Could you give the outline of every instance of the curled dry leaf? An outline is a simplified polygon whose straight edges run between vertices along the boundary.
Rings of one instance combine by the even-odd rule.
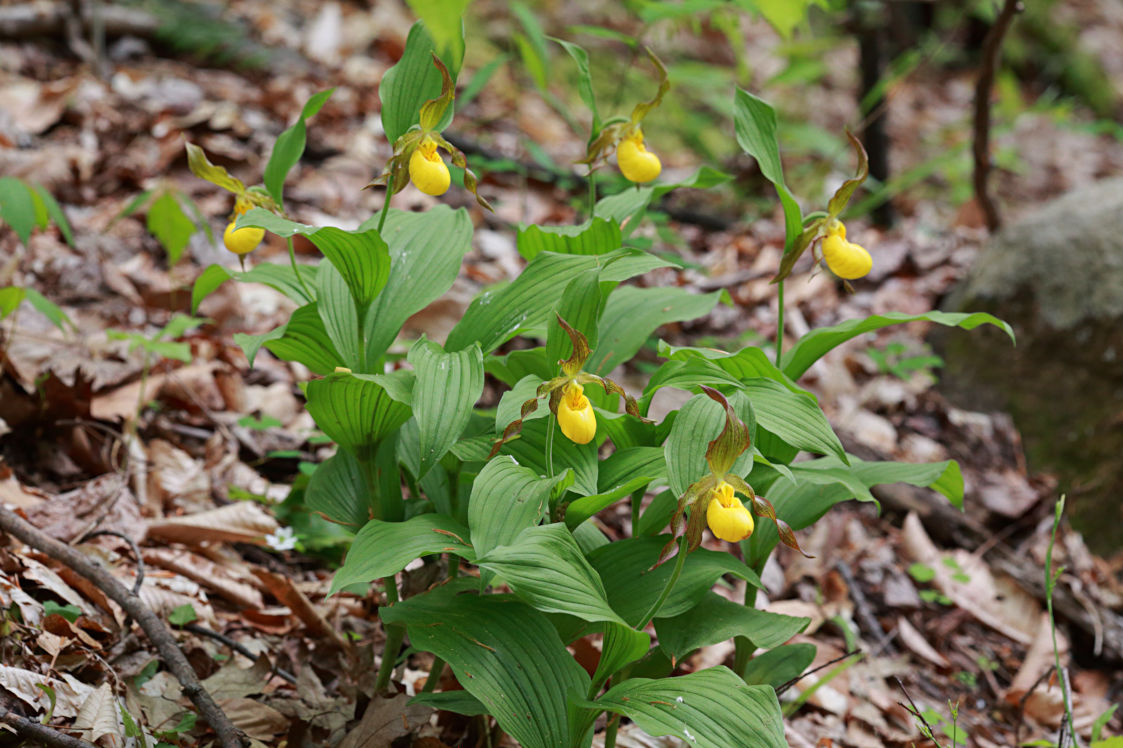
[[[105,682],[87,696],[78,712],[72,729],[81,732],[84,738],[90,742],[96,743],[104,737],[111,737],[110,745],[123,745],[124,734],[119,724],[119,708],[117,700],[109,683]]]
[[[145,563],[178,573],[214,591],[239,607],[259,609],[265,606],[261,594],[256,588],[238,581],[221,565],[190,551],[159,548],[147,548],[142,551]]]
[[[0,687],[14,695],[29,706],[39,711],[46,711],[49,707],[48,696],[38,685],[46,685],[54,690],[56,698],[54,714],[61,717],[75,717],[86,700],[94,689],[82,683],[68,674],[63,674],[61,679],[44,676],[32,671],[0,664]]]
[[[198,544],[223,541],[251,543],[265,546],[265,536],[276,531],[279,525],[271,515],[257,504],[248,502],[239,502],[212,510],[200,512],[191,515],[160,520],[150,523],[148,527],[148,535],[154,539],[191,544]]]

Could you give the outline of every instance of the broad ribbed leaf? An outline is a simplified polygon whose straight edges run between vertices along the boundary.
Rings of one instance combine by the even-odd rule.
[[[262,263],[244,272],[232,271],[221,265],[212,265],[205,269],[196,280],[192,291],[191,310],[194,315],[201,301],[228,280],[233,279],[243,282],[255,282],[264,284],[280,292],[300,305],[307,304],[315,300],[307,295],[301,286],[291,266]],[[304,265],[301,269],[301,275],[310,288],[314,287],[317,267]]]
[[[774,690],[768,686],[749,686],[726,667],[716,667],[682,676],[657,679],[633,678],[616,685],[594,702],[583,702],[584,706],[605,709],[628,717],[647,733],[655,737],[673,736],[696,748],[731,748],[735,746],[758,748],[787,748],[780,709]]]
[[[678,183],[662,183],[655,185],[623,190],[618,193],[600,199],[597,203],[594,212],[596,216],[615,221],[622,226],[627,222],[627,233],[633,231],[639,222],[631,219],[646,209],[650,202],[677,188],[691,188],[706,189],[728,181],[730,176],[708,166],[702,166],[688,178]]]
[[[468,531],[451,517],[435,514],[422,514],[403,522],[388,522],[373,520],[367,522],[356,536],[343,565],[334,576],[331,589],[333,593],[349,585],[365,583],[394,575],[418,557],[440,553],[450,553],[472,560],[474,556],[473,548],[468,542]]]
[[[504,393],[496,410],[495,431],[501,433],[510,424],[521,417],[522,406],[531,399],[536,399],[537,388],[542,384],[543,380],[534,374],[528,374],[516,383],[512,389]],[[550,415],[547,398],[541,398],[535,410],[527,415],[525,420],[532,420],[546,417]]]
[[[482,395],[484,374],[482,356],[478,348],[472,347],[455,353],[446,353],[435,343],[422,338],[411,349],[407,358],[416,371],[417,381],[414,388],[413,413],[418,425],[420,446],[418,478],[423,477],[460,437],[472,416],[472,408]]]
[[[526,529],[538,524],[546,514],[551,490],[555,480],[540,477],[533,471],[521,466],[509,456],[499,456],[487,463],[473,482],[468,512],[468,520],[474,546],[479,554],[486,554],[498,546],[510,544]]]
[[[669,484],[672,491],[676,496],[682,496],[691,485],[711,472],[706,457],[708,446],[722,432],[726,421],[724,408],[706,395],[697,395],[689,400],[679,411],[664,445]],[[750,435],[755,431],[754,409],[742,393],[736,393],[728,399],[738,417],[748,426]],[[753,457],[751,451],[747,451],[736,459],[730,472],[744,476],[751,468]]]
[[[149,207],[146,217],[146,228],[161,243],[168,255],[169,265],[176,265],[196,228],[194,222],[185,214],[175,195],[169,191],[164,191]]]
[[[511,456],[540,475],[549,475],[546,453],[547,428],[555,428],[553,448],[553,467],[555,475],[561,474],[568,468],[573,470],[574,482],[571,490],[581,495],[586,496],[598,493],[598,474],[599,464],[595,438],[592,442],[582,445],[576,444],[564,436],[556,424],[556,419],[538,419],[525,423],[518,439],[508,441],[500,452]]]
[[[391,260],[387,245],[375,230],[360,232],[350,232],[334,227],[324,227],[306,235],[339,272],[346,282],[356,303],[363,309],[382,291],[390,275]]]
[[[585,696],[591,679],[566,650],[554,627],[545,615],[508,596],[457,594],[455,585],[446,585],[381,610],[385,623],[405,625],[412,645],[446,660],[462,687],[486,706],[502,728],[525,748],[558,748],[580,744],[582,735],[571,735],[569,700]]]
[[[811,395],[795,393],[780,383],[770,379],[759,378],[745,381],[745,391],[749,396],[758,424],[793,447],[815,453],[836,456],[843,462],[847,460],[843,447],[816,401]]]
[[[489,714],[487,707],[471,694],[463,690],[456,690],[444,692],[423,692],[416,695],[409,703],[414,704],[423,704],[438,710],[450,712],[467,716],[476,716]]]
[[[1014,333],[1007,323],[989,314],[983,313],[951,313],[934,311],[921,314],[892,313],[875,315],[862,319],[850,320],[832,326],[815,329],[805,335],[783,355],[783,371],[793,379],[798,379],[813,364],[826,353],[844,342],[864,333],[880,329],[888,326],[916,321],[927,321],[946,326],[954,326],[969,330],[984,324],[990,324],[1000,328],[1015,342]]]
[[[643,657],[650,650],[651,640],[648,634],[634,629],[628,626],[615,623],[604,624],[604,633],[601,656],[593,679],[598,688],[610,677],[626,665]]]
[[[362,371],[362,356],[358,314],[354,300],[344,278],[332,264],[328,263],[320,267],[317,277],[317,310],[321,321],[329,339],[342,358],[345,367],[354,371]]]
[[[473,301],[458,324],[450,333],[446,347],[450,350],[460,350],[478,341],[485,355],[516,334],[532,332],[540,334],[556,308],[568,284],[579,275],[591,269],[602,268],[601,281],[618,281],[647,270],[654,266],[665,265],[665,261],[631,250],[620,250],[604,255],[565,255],[548,252],[538,254],[515,280],[498,290],[487,290]]]
[[[595,96],[592,84],[589,63],[589,56],[585,49],[573,43],[553,37],[546,37],[562,46],[576,63],[578,74],[578,92],[582,100],[589,109],[592,115],[591,132],[595,133],[600,131],[601,123]]]
[[[589,561],[602,577],[611,607],[626,621],[633,625],[638,623],[658,599],[673,570],[674,557],[653,569],[671,536],[664,535],[621,540],[599,548],[589,555]],[[699,548],[687,557],[681,576],[658,614],[664,617],[673,617],[693,608],[722,574],[732,574],[759,588],[761,582],[755,573],[728,553],[711,551]]]
[[[401,426],[410,416],[410,407],[392,398],[382,383],[385,377],[358,375],[340,372],[305,384],[308,411],[322,431],[340,446],[353,449],[374,443]]]
[[[289,171],[300,159],[305,149],[307,132],[306,120],[316,115],[335,89],[329,89],[313,95],[305,104],[296,122],[277,137],[270,158],[264,170],[263,181],[266,188],[278,205],[283,204],[283,192],[284,182]]]
[[[813,663],[817,650],[816,646],[808,642],[781,646],[755,656],[748,663],[744,672],[745,683],[767,685],[777,688],[801,675]]]
[[[636,447],[620,448],[601,462],[599,470],[599,488],[602,492],[610,490],[624,483],[643,476],[648,480],[666,482],[666,462],[662,447]]]
[[[593,622],[602,621],[625,623],[609,606],[601,579],[585,558],[569,530],[561,523],[526,528],[512,543],[495,548],[477,559],[477,565],[501,578],[519,598],[536,609],[548,613],[562,613]]]
[[[671,360],[688,361],[706,360],[741,381],[756,378],[768,378],[779,382],[796,392],[806,392],[779,369],[765,351],[755,346],[750,346],[733,353],[707,348],[671,346],[661,341],[659,347],[659,355]]]
[[[432,54],[438,52],[454,79],[459,72],[463,47],[451,54],[442,50],[436,50],[432,40],[423,23],[418,21],[410,30],[402,57],[383,77],[379,87],[379,96],[381,103],[381,118],[384,132],[392,144],[413,125],[418,123],[419,113],[425,102],[440,95],[442,87],[442,76],[432,61]],[[449,106],[436,129],[441,130],[451,122],[453,115],[453,107]]]
[[[647,485],[652,479],[648,477],[636,477],[605,492],[576,499],[567,506],[564,519],[567,527],[573,530],[594,515],[614,503]]]
[[[656,618],[654,622],[660,645],[673,662],[678,661],[694,650],[739,636],[749,639],[756,648],[771,648],[787,642],[791,637],[805,629],[810,622],[810,618],[788,616],[755,609],[736,603],[713,592],[707,592],[695,608],[681,615],[669,618]]]
[[[258,346],[262,345],[283,360],[298,361],[315,373],[325,375],[334,371],[336,367],[343,366],[343,358],[332,344],[321,320],[316,302],[302,306],[294,311],[286,325],[262,336],[245,336],[235,335],[235,340],[245,348],[247,342],[252,341]],[[253,362],[251,351],[247,349],[247,357]],[[256,353],[257,348],[253,348],[252,353]]]
[[[786,250],[790,250],[802,229],[802,215],[798,204],[785,183],[777,135],[775,112],[768,103],[741,89],[735,91],[735,129],[737,141],[744,151],[756,159],[762,173],[774,186],[780,198],[785,218],[786,240]]]
[[[741,380],[725,371],[713,361],[696,359],[672,360],[664,362],[650,378],[639,403],[641,413],[647,410],[656,393],[665,386],[692,391],[701,385],[707,385],[713,387],[741,387]]]
[[[321,513],[330,520],[346,526],[357,532],[371,517],[372,507],[371,496],[358,461],[350,452],[342,449],[319,465],[309,479],[304,498],[305,503],[310,510]]]
[[[644,288],[625,286],[617,290],[608,298],[599,328],[599,342],[586,367],[587,371],[604,375],[609,373],[617,366],[631,359],[658,327],[669,322],[689,320],[704,316],[713,309],[720,297],[720,292],[697,294],[678,288]]]
[[[602,255],[619,249],[622,244],[620,228],[615,222],[599,218],[575,226],[541,226],[534,224],[520,227],[517,236],[517,247],[520,254],[528,261],[545,251],[561,254],[588,255]]]
[[[551,367],[557,366],[559,361],[568,360],[574,354],[573,341],[557,320],[558,315],[576,331],[584,335],[589,348],[595,347],[598,339],[598,325],[605,303],[600,284],[600,273],[596,268],[582,273],[572,280],[565,289],[556,309],[556,317],[547,320],[547,339],[545,356]],[[589,355],[587,349],[583,355]]]
[[[864,462],[850,455],[849,467],[830,457],[790,465],[795,482],[780,478],[774,481],[765,495],[776,509],[777,517],[796,530],[810,526],[837,503],[869,495],[855,487],[853,479],[866,488],[881,484],[902,482],[921,487],[930,487],[947,497],[952,504],[961,508],[963,499],[963,480],[958,464],[953,461],[917,464],[898,462]],[[760,522],[751,538],[743,543],[748,561],[752,566],[763,562],[777,542],[775,523]],[[848,471],[852,479],[839,477],[842,471]]]
[[[454,210],[442,205],[420,213],[392,210],[387,217],[381,238],[388,244],[391,261],[389,280],[369,308],[363,322],[366,352],[366,369],[372,369],[395,339],[408,318],[427,306],[449,290],[457,277],[463,256],[471,249],[472,224],[465,209]],[[374,227],[377,223],[377,215],[359,227],[359,231]],[[456,347],[446,345],[446,350],[458,350],[470,347],[470,343]]]

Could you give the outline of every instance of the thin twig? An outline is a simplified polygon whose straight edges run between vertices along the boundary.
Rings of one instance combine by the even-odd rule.
[[[990,144],[991,100],[1002,41],[1015,16],[1022,8],[1020,0],[1006,0],[995,21],[985,38],[982,51],[982,62],[976,85],[974,105],[974,139],[973,143],[975,196],[990,231],[995,231],[1002,225],[998,209],[989,192],[989,175],[991,167]]]
[[[239,654],[253,661],[257,660],[258,656],[245,646],[230,637],[195,623],[187,623],[181,627],[185,630],[214,639],[220,642]],[[273,666],[272,670],[280,677],[290,683],[296,684],[297,680],[293,674],[279,667]]]
[[[840,560],[836,563],[835,567],[846,582],[852,599],[855,603],[858,620],[871,636],[875,637],[875,643],[878,648],[896,655],[896,649],[888,640],[887,634],[881,626],[875,615],[869,602],[850,568],[845,562]]]
[[[50,727],[12,712],[0,705],[0,722],[10,726],[14,729],[17,735],[26,740],[51,748],[96,748],[94,745],[84,740],[72,737]]]
[[[835,664],[852,656],[863,654],[860,650],[852,650],[832,659],[825,663],[812,669],[808,670],[796,677],[786,682],[775,689],[776,695],[779,696],[788,690],[801,680],[811,675]]]
[[[936,734],[933,729],[917,706],[915,702],[899,677],[894,676],[894,680],[905,695],[911,705],[911,709],[900,702],[897,703],[911,713],[920,721],[927,730],[930,737]],[[931,741],[939,745],[933,737]]]
[[[0,507],[0,530],[11,535],[31,547],[62,563],[93,583],[138,623],[157,650],[162,660],[179,682],[204,719],[216,732],[223,748],[243,748],[247,743],[242,735],[200,683],[193,669],[170,630],[158,616],[108,571],[93,562],[82,553],[48,536],[8,509]]]
[[[113,536],[123,540],[127,543],[133,554],[137,566],[136,577],[132,590],[132,595],[138,595],[143,583],[145,575],[145,566],[139,548],[134,540],[125,534],[114,530],[100,530],[87,533],[75,542],[75,544],[80,544],[92,538],[99,536]]]

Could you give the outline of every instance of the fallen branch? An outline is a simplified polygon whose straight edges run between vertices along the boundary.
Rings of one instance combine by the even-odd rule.
[[[215,730],[223,748],[242,748],[248,744],[241,733],[201,685],[193,669],[169,629],[159,617],[110,573],[76,550],[48,536],[8,509],[0,507],[0,530],[11,535],[31,547],[62,563],[94,584],[138,623],[157,650],[161,659],[176,678],[205,721]]]
[[[995,231],[1002,225],[998,209],[989,192],[989,175],[991,167],[990,144],[990,127],[991,99],[1002,41],[1015,16],[1022,8],[1020,0],[1006,0],[995,21],[985,38],[982,51],[982,63],[976,85],[974,105],[974,140],[973,144],[975,196],[990,231]]]
[[[50,727],[12,712],[0,705],[0,722],[8,725],[14,729],[17,735],[24,739],[51,748],[96,748],[92,743],[72,737]]]

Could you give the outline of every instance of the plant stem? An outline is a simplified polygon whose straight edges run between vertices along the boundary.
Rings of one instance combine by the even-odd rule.
[[[616,713],[610,716],[606,726],[606,730],[604,744],[604,748],[615,748],[617,733],[619,727],[620,717]]]
[[[777,367],[781,367],[784,331],[784,280],[778,281],[778,307],[776,348],[776,363]]]
[[[287,247],[291,265],[298,281],[310,302],[315,300],[315,296],[310,290],[306,284],[300,271],[296,261],[293,241],[291,236],[287,238]]]
[[[1058,526],[1062,518],[1065,501],[1063,494],[1056,504],[1054,520],[1046,558],[1045,580],[1047,609],[1051,630],[1055,670],[1061,688],[1066,720],[1071,731],[1075,734],[1073,716],[1071,709],[1071,701],[1064,672],[1061,667],[1059,650],[1057,645],[1056,626],[1053,605],[1053,595],[1056,582],[1059,578],[1060,571],[1055,577],[1053,571],[1053,554]],[[1060,743],[1060,748],[1064,746],[1063,739]]]
[[[548,472],[548,477],[552,478],[554,476],[553,459],[553,450],[555,426],[556,417],[552,413],[548,418],[547,434],[546,439],[546,456]]]
[[[594,218],[596,201],[596,194],[595,173],[590,166],[588,177],[588,217],[590,221]]]
[[[382,232],[388,212],[389,206],[393,191],[393,176],[389,175],[387,184],[383,207],[379,219],[377,230],[380,236]]]
[[[386,691],[389,685],[391,676],[405,633],[404,626],[385,626],[386,636],[386,641],[375,686],[375,693],[380,694]],[[383,579],[383,584],[387,599],[387,606],[391,606],[399,601],[399,597],[395,579],[392,575]]]
[[[635,627],[637,631],[642,631],[658,613],[668,598],[674,586],[677,582],[684,566],[687,553],[687,540],[685,535],[680,536],[679,548],[674,569],[658,599],[645,615],[640,624]]]

